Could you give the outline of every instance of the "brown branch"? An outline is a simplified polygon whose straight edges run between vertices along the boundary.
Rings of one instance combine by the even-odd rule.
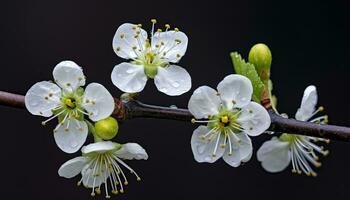
[[[318,137],[350,142],[350,128],[346,127],[330,125],[321,125],[309,122],[305,122],[284,118],[276,114],[271,110],[269,111],[272,123],[269,129],[271,131],[283,133],[288,133]],[[121,102],[119,99],[115,99],[116,110],[113,114],[117,119],[119,121],[123,121],[127,119],[138,118],[148,118],[163,119],[185,121],[189,122],[193,117],[187,109],[181,109],[168,107],[164,107],[144,104],[138,101],[133,100],[126,103]],[[25,108],[24,101],[24,96],[0,91],[0,105],[19,108]]]

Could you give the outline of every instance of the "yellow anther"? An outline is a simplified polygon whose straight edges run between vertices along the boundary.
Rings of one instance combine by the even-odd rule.
[[[132,29],[135,30],[136,30],[137,26],[133,26]]]
[[[319,159],[319,157],[318,156],[314,156],[314,158],[317,162]]]
[[[142,26],[142,24],[137,24],[137,27],[141,28]]]
[[[324,123],[328,123],[329,121],[328,115],[325,115],[324,118]]]
[[[70,130],[67,128],[63,129],[67,132]]]
[[[125,180],[124,185],[128,185],[128,181],[126,181]]]
[[[223,116],[220,118],[221,122],[225,124],[229,122],[229,120],[228,116],[224,115],[226,116]]]
[[[249,113],[254,113],[252,112],[254,111],[249,109]]]
[[[122,189],[120,189],[120,193],[124,193],[124,190]]]
[[[81,185],[81,181],[78,181],[77,184],[77,186],[80,186]]]
[[[43,115],[43,112],[40,111],[39,114],[42,115]]]
[[[112,192],[111,190],[112,194],[117,195],[119,192],[116,190],[112,190]]]
[[[125,36],[125,34],[123,33],[122,34],[121,32],[120,37],[122,40]]]
[[[154,46],[157,48],[161,47],[157,44]]]
[[[44,121],[40,123],[44,126],[46,125],[46,122],[45,123]]]
[[[324,109],[323,105],[322,107],[321,105],[318,109],[319,111],[323,111]]]
[[[168,29],[170,29],[170,25],[169,24],[165,24],[165,28]]]
[[[216,157],[216,154],[214,153],[212,153],[212,157]]]
[[[164,43],[165,42],[161,41],[161,45],[164,45]]]
[[[294,169],[290,172],[295,173],[296,173],[298,172]]]
[[[91,196],[94,197],[95,195],[94,191],[93,193],[92,191]]]
[[[233,102],[231,103],[236,104],[236,101],[234,100],[231,101]]]
[[[330,152],[329,150],[325,150],[323,154],[324,156],[328,156]]]
[[[140,32],[141,31],[136,31],[136,35],[137,33],[139,36]]]
[[[299,175],[302,174],[302,171],[298,170],[297,172]]]
[[[45,96],[44,99],[47,100],[49,99],[48,96]]]
[[[191,119],[191,123],[195,124],[194,123],[197,121],[195,120],[197,119],[193,118]]]
[[[162,29],[157,29],[157,32],[160,32],[158,33],[162,32]]]
[[[51,93],[48,94],[50,98],[51,97],[54,95]]]
[[[316,167],[321,167],[322,165],[322,163],[318,162],[316,163],[315,164]]]
[[[137,181],[141,181],[141,178],[139,177],[137,177]]]
[[[177,44],[181,43],[181,40],[180,39],[175,39],[175,42],[179,43]]]
[[[96,188],[95,191],[97,194],[101,194],[101,192],[100,188]]]
[[[327,144],[331,142],[330,141],[329,139],[325,139],[325,141]]]
[[[153,24],[157,23],[157,20],[155,19],[151,19],[151,21]]]
[[[174,31],[177,32],[180,30],[178,28],[174,28]]]
[[[133,46],[132,49],[135,50],[138,48],[135,46]]]
[[[229,156],[232,156],[232,153],[228,153]]]
[[[112,197],[108,195],[105,196],[106,199],[110,199]]]
[[[314,177],[317,177],[317,173],[313,172],[310,174]]]
[[[222,148],[225,148],[226,146],[226,144],[220,144],[221,149]]]

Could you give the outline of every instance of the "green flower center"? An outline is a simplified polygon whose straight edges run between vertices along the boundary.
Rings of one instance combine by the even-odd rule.
[[[208,124],[208,126],[212,129],[214,128],[220,130],[220,132],[224,134],[229,132],[238,133],[240,132],[241,126],[237,121],[240,115],[240,110],[238,109],[229,110],[225,108],[221,108],[218,115],[212,116],[210,121]]]
[[[65,98],[64,104],[65,104],[67,108],[74,109],[76,106],[76,102],[75,98],[67,98],[66,100]]]

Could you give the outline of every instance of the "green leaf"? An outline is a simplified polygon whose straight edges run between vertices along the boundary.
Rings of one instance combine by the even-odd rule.
[[[243,60],[240,54],[236,52],[232,52],[230,55],[233,63],[234,68],[236,73],[244,76],[248,78],[252,83],[253,88],[253,92],[252,99],[257,102],[260,103],[262,93],[264,89],[264,85],[259,76],[253,64],[246,62],[245,62],[244,58]]]

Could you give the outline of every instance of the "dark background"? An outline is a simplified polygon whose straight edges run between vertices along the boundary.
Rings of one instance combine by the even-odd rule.
[[[348,100],[349,96],[349,6],[343,1],[331,1],[317,2],[305,1],[288,3],[283,1],[270,2],[264,1],[157,1],[42,1],[2,1],[0,8],[1,45],[0,90],[24,94],[30,86],[39,81],[52,79],[52,69],[59,62],[66,59],[73,60],[83,67],[89,82],[96,81],[106,86],[115,97],[122,93],[111,83],[110,76],[113,66],[123,61],[114,54],[111,45],[112,38],[118,26],[124,22],[141,23],[150,31],[150,18],[157,18],[159,27],[166,23],[178,27],[189,36],[189,44],[187,52],[179,64],[188,70],[194,80],[191,92],[179,97],[169,97],[157,91],[151,80],[140,98],[143,102],[167,106],[175,104],[179,107],[185,107],[193,90],[203,84],[213,87],[227,75],[233,72],[229,52],[235,50],[241,52],[246,58],[251,46],[258,42],[264,42],[271,48],[273,56],[272,75],[275,93],[279,98],[279,110],[293,116],[299,106],[304,88],[310,84],[318,85],[319,104],[324,106],[332,124],[350,125]],[[332,152],[324,161],[317,178],[291,174],[290,169],[274,175],[264,171],[256,160],[255,154],[250,162],[238,168],[231,168],[221,160],[214,164],[199,164],[194,161],[190,146],[190,137],[196,126],[188,123],[173,121],[144,119],[135,119],[122,124],[116,141],[123,142],[137,142],[145,148],[150,156],[148,161],[134,161],[128,162],[142,177],[142,183],[131,180],[125,194],[114,199],[307,199],[349,199],[350,176],[349,172],[350,164],[349,158],[350,144],[335,141],[326,147]],[[70,180],[58,177],[57,171],[61,163],[80,154],[70,155],[64,153],[56,147],[51,131],[54,126],[54,122],[44,128],[40,124],[42,118],[30,115],[27,111],[4,107],[0,107],[1,130],[0,193],[2,199],[90,199],[90,190],[76,187],[77,178]],[[261,143],[271,136],[266,135],[254,138],[255,150],[259,148]]]

